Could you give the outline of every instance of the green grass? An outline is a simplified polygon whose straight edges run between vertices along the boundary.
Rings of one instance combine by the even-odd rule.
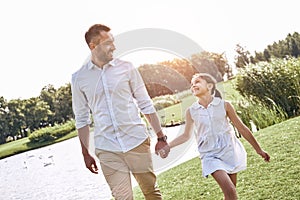
[[[246,140],[242,138],[241,140],[245,147],[248,154],[248,166],[247,170],[243,171],[238,174],[237,192],[240,200],[280,200],[300,200],[300,181],[299,177],[300,167],[300,134],[300,116],[275,125],[262,129],[254,134],[256,138],[263,148],[270,154],[271,158],[270,163],[266,163],[254,150]],[[207,179],[202,177],[201,163],[199,158],[194,158],[163,173],[158,176],[158,184],[165,200],[194,200],[209,199],[207,200],[223,199],[223,195],[218,185],[210,175]],[[140,187],[134,187],[135,200],[144,199],[139,188]]]
[[[59,142],[72,138],[76,136],[77,136],[77,131],[74,131],[56,140],[52,141],[48,141],[40,143],[33,143],[27,138],[29,137],[24,138],[14,141],[0,145],[0,159],[10,156],[27,151],[39,148],[53,144]]]
[[[228,100],[233,101],[238,99],[242,99],[243,98],[235,88],[236,80],[237,79],[232,79],[227,81],[218,83],[217,88],[222,94],[222,98]]]
[[[192,96],[188,96],[183,99],[181,103],[170,106],[162,110],[160,110],[157,112],[160,118],[162,124],[168,124],[173,120],[176,122],[180,122],[184,121],[185,115],[185,111],[188,106],[192,104],[195,100],[196,99]]]

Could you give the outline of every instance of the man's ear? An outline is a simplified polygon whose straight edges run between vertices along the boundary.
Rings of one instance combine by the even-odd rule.
[[[92,50],[97,46],[92,42],[88,44],[90,45],[89,46],[90,50]]]

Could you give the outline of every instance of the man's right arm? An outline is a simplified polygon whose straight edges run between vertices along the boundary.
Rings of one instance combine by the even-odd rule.
[[[87,100],[84,94],[81,90],[79,84],[78,86],[77,77],[78,73],[76,73],[72,75],[71,87],[72,91],[72,105],[76,123],[75,124],[77,129],[80,142],[82,151],[82,153],[86,167],[93,173],[98,173],[97,171],[98,169],[94,158],[90,155],[89,150],[89,144],[90,132],[89,128],[90,120],[89,108],[87,102]]]
[[[89,127],[88,125],[78,129],[78,134],[82,150],[82,155],[83,155],[86,167],[93,173],[97,174],[98,172],[98,167],[97,167],[95,159],[90,155],[89,150],[89,138],[90,136]]]
[[[89,127],[88,125],[78,129],[78,135],[80,142],[82,150],[82,154],[84,155],[89,154],[89,135],[90,135],[89,131]]]

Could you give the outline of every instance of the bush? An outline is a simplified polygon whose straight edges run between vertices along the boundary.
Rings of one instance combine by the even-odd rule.
[[[40,142],[51,141],[55,140],[55,137],[51,135],[51,131],[50,128],[46,127],[48,128],[44,128],[34,131],[31,135],[30,133],[29,140],[32,142]]]
[[[161,96],[153,98],[153,103],[156,110],[160,110],[164,108],[168,107],[172,105],[174,105],[181,102],[181,100],[179,100],[174,96],[176,95],[163,95],[165,96]]]
[[[273,109],[274,104],[288,114],[288,117],[292,117],[300,114],[300,58],[276,59],[272,58],[270,62],[260,62],[255,65],[250,65],[242,71],[237,77],[236,90],[240,92],[241,95],[249,99],[253,102],[262,104],[270,109]]]
[[[52,141],[66,135],[74,130],[75,130],[75,124],[74,120],[71,120],[61,125],[56,125],[52,127],[46,127],[35,131],[29,135],[29,140],[32,142],[39,142]]]
[[[266,106],[261,103],[250,102],[246,100],[237,100],[239,101],[232,102],[235,108],[237,113],[246,126],[251,130],[252,128],[251,121],[256,126],[257,130],[262,129],[275,124],[285,121],[287,118],[287,114],[279,107],[275,105],[274,104],[272,108]]]
[[[192,95],[192,93],[190,89],[174,94],[175,98],[181,101],[183,100],[181,99],[183,99],[191,95]]]

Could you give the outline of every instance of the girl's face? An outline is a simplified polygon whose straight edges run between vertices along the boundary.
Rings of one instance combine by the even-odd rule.
[[[206,80],[203,79],[199,77],[195,77],[197,78],[193,78],[191,82],[191,90],[194,96],[200,97],[201,96],[208,94],[210,94],[209,85],[206,81]]]

